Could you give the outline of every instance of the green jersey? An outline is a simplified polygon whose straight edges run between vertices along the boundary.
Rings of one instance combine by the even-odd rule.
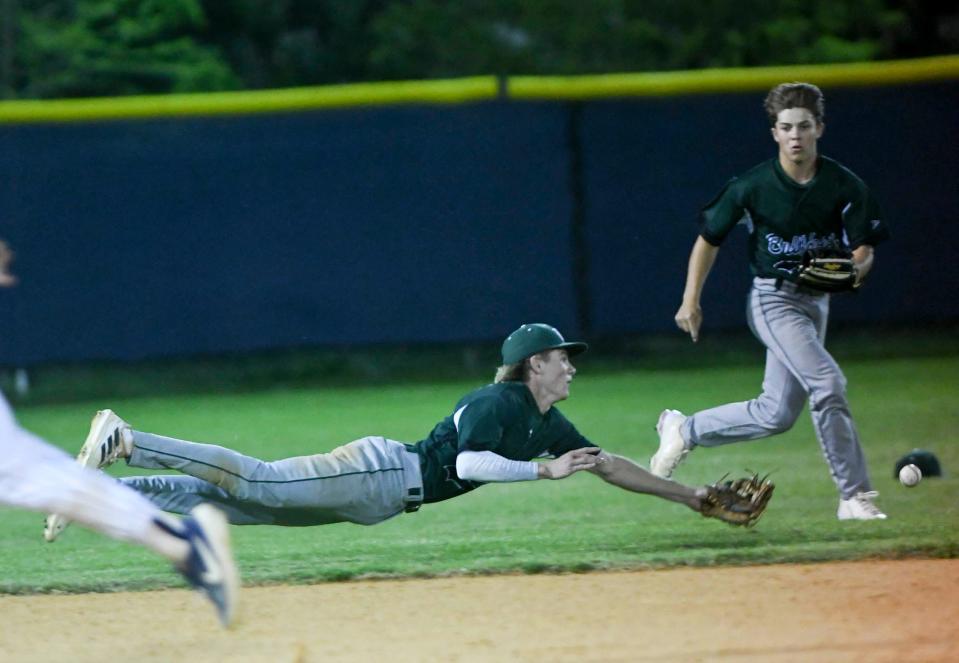
[[[466,395],[457,404],[452,414],[439,422],[426,439],[410,447],[420,455],[425,502],[437,502],[471,491],[483,483],[459,479],[456,472],[456,457],[460,451],[491,451],[511,460],[528,461],[545,455],[558,456],[571,450],[592,446],[554,406],[542,415],[528,387],[521,382],[504,382],[485,386]]]
[[[876,245],[889,237],[888,227],[881,219],[878,205],[861,179],[837,162],[825,157],[819,157],[816,175],[809,183],[799,184],[784,172],[777,158],[761,163],[743,175],[728,182],[720,193],[702,212],[701,237],[713,246],[719,246],[738,222],[745,222],[749,231],[748,252],[752,273],[756,276],[796,281],[793,267],[807,249],[854,249],[861,245]]]

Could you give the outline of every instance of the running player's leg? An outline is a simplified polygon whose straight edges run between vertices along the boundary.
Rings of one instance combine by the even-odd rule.
[[[846,380],[840,368],[823,344],[828,316],[829,296],[808,295],[803,293],[775,291],[770,292],[758,291],[753,307],[755,328],[763,341],[807,392],[815,431],[833,478],[844,500],[857,493],[870,490],[870,482],[864,457],[850,412],[846,395]]]
[[[224,516],[205,504],[183,520],[167,516],[140,494],[108,476],[80,466],[65,453],[15,424],[5,400],[0,395],[0,503],[35,511],[50,513],[47,520],[55,519],[59,524],[48,540],[54,540],[68,522],[73,521],[113,538],[139,544],[168,559],[190,584],[203,593],[215,606],[223,625],[230,624],[234,614],[239,586],[239,577],[233,560]]]
[[[817,333],[817,342],[814,347],[817,355],[817,362],[813,364],[814,369],[808,377],[810,385],[809,404],[813,426],[823,454],[830,468],[831,475],[843,499],[848,499],[857,494],[872,491],[867,464],[849,406],[846,391],[847,381],[839,365],[825,347],[829,308],[829,297],[823,297],[818,300]]]
[[[758,299],[761,286],[757,284],[751,289],[747,303],[747,318],[752,332],[767,348],[764,376],[761,394],[752,400],[726,404],[696,413],[685,420],[681,427],[681,435],[688,446],[717,446],[734,442],[762,438],[778,434],[790,429],[803,409],[807,398],[807,392],[803,385],[769,346],[765,329],[766,325],[761,320],[758,328],[754,317],[761,314],[758,308]]]
[[[104,475],[81,468],[67,454],[17,425],[5,401],[0,397],[0,500],[3,504],[35,511],[59,513],[90,528],[114,538],[141,543],[157,550],[150,538],[154,519],[161,512],[142,496]]]
[[[752,400],[726,404],[698,412],[686,419],[681,428],[682,437],[692,446],[717,446],[739,441],[757,439],[775,435],[790,429],[803,409],[807,396],[802,386],[790,373],[774,353],[767,351],[764,377],[761,394]]]

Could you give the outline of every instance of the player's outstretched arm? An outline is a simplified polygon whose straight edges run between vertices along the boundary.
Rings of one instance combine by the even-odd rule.
[[[562,479],[580,470],[592,470],[604,461],[604,455],[599,447],[585,447],[570,451],[552,460],[538,464],[538,478],[545,479]]]
[[[700,303],[703,286],[714,262],[719,249],[706,241],[700,235],[695,242],[689,258],[686,283],[681,305],[674,318],[678,327],[689,334],[694,342],[698,341],[699,331],[703,317]]]
[[[701,510],[702,499],[706,494],[705,488],[693,488],[674,481],[657,477],[636,463],[622,456],[601,452],[599,456],[600,460],[590,471],[609,483],[633,492],[652,495],[686,505],[697,512]]]
[[[573,450],[555,459],[544,463],[511,460],[491,451],[462,451],[457,455],[456,470],[459,478],[472,481],[489,482],[506,482],[564,478],[577,471],[593,468],[598,463],[597,455],[601,449],[594,447],[586,447]]]

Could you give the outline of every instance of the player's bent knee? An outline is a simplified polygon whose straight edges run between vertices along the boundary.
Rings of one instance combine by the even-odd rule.
[[[791,429],[799,416],[790,413],[786,413],[775,416],[765,422],[765,427],[769,430],[770,434],[778,434],[783,433]]]
[[[791,429],[797,420],[805,403],[802,403],[798,409],[781,403],[776,403],[774,407],[768,407],[759,409],[756,413],[756,418],[767,431],[771,435],[782,433]]]
[[[816,389],[811,392],[810,397],[810,405],[813,410],[823,410],[831,408],[847,408],[848,406],[846,395],[846,381],[842,374],[838,374],[833,378],[824,382]]]

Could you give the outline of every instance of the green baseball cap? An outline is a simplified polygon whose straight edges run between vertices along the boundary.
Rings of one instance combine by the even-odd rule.
[[[502,344],[502,357],[504,365],[517,363],[528,357],[543,351],[562,348],[567,350],[570,357],[588,350],[588,344],[581,342],[567,342],[556,328],[543,323],[532,323],[523,325],[509,335]]]

